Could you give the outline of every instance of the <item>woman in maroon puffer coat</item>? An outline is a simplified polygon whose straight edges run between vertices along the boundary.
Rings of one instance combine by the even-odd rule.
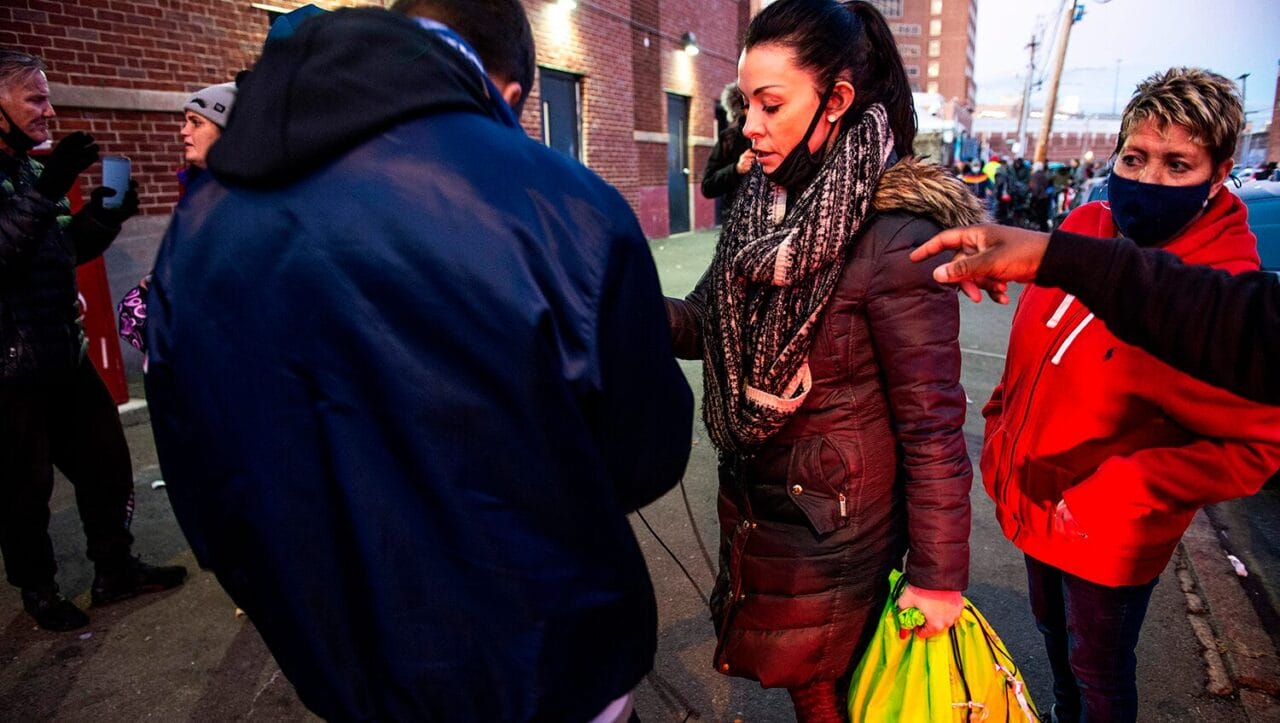
[[[704,420],[720,455],[721,567],[711,605],[719,639],[714,664],[722,672],[789,689],[800,721],[841,720],[844,706],[840,681],[855,667],[887,596],[887,574],[906,557],[907,586],[898,604],[923,610],[929,635],[947,629],[959,614],[968,577],[969,493],[972,475],[962,431],[966,400],[960,384],[959,315],[956,294],[931,280],[932,264],[912,264],[907,254],[943,227],[980,220],[978,200],[944,170],[911,160],[915,123],[910,88],[888,26],[869,3],[825,0],[781,0],[759,13],[748,29],[738,81],[748,105],[744,134],[752,140],[758,164],[745,176],[727,218],[712,266],[687,299],[668,301],[676,355],[705,360]]]

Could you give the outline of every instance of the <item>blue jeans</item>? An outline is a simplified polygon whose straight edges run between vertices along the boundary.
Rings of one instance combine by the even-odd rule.
[[[1024,555],[1028,576],[1029,596],[1037,627],[1043,634],[1054,680],[1055,712],[1060,723],[1132,723],[1137,720],[1136,649],[1140,631],[1157,578],[1143,585],[1114,587],[1097,584],[1077,577]]]

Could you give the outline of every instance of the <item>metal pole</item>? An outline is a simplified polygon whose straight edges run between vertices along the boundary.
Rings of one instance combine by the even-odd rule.
[[[1033,34],[1027,47],[1029,51],[1029,60],[1027,74],[1022,99],[1017,128],[1017,155],[1025,157],[1025,134],[1027,122],[1029,115],[1030,93],[1035,69],[1035,52],[1038,45],[1037,37]]]
[[[1116,61],[1116,68],[1113,95],[1113,103],[1111,112],[1114,116],[1117,112],[1118,91],[1121,62],[1121,59],[1117,58]]]
[[[1079,162],[1082,168],[1087,164],[1086,155],[1089,149],[1089,131],[1091,114],[1085,112],[1084,117],[1084,131],[1081,137],[1081,146]]]
[[[1065,11],[1061,23],[1061,29],[1056,48],[1054,66],[1047,95],[1045,109],[1040,131],[1037,141],[1033,162],[1044,163],[1047,155],[1047,145],[1056,109],[1057,94],[1062,72],[1071,28],[1073,24],[1076,7],[1076,0],[1068,0],[1064,3]]]
[[[1251,136],[1249,132],[1248,119],[1248,112],[1246,107],[1247,97],[1247,79],[1251,73],[1245,73],[1235,79],[1241,81],[1242,93],[1241,101],[1242,105],[1242,119],[1244,123],[1244,127],[1242,131],[1244,138],[1244,143],[1240,149],[1239,156],[1237,160],[1239,165],[1245,165],[1248,161],[1248,151],[1251,144]]]

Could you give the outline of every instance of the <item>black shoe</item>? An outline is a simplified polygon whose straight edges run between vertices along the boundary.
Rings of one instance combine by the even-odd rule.
[[[69,631],[86,626],[89,622],[89,617],[81,610],[61,595],[59,589],[55,584],[47,587],[22,589],[21,594],[24,608],[36,621],[41,628],[53,631]]]
[[[105,605],[143,594],[157,592],[173,588],[183,584],[188,571],[182,566],[152,566],[142,562],[137,557],[129,557],[119,564],[98,564],[91,591],[92,605],[97,606]]]

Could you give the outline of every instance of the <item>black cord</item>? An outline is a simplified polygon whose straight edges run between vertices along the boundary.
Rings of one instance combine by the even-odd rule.
[[[639,510],[636,510],[636,515],[684,574],[691,584],[703,602],[706,607],[710,608],[709,599],[696,582],[687,569],[680,561],[672,550],[662,539]]]
[[[712,579],[716,579],[717,573],[716,568],[706,547],[692,511],[683,478],[680,479],[679,485],[689,521],[695,538],[706,564]]]
[[[677,687],[658,674],[655,670],[651,670],[645,677],[663,702],[674,712],[684,712],[682,723],[686,723],[691,718],[696,720],[701,719],[701,714],[682,696]]]
[[[665,679],[654,670],[650,670],[646,677],[662,702],[674,712],[684,712],[682,723],[687,723],[690,719],[701,720],[701,714],[682,696],[677,687]],[[659,535],[640,510],[636,510],[636,515],[686,577],[706,607],[710,608],[709,599],[673,551]],[[713,564],[697,527],[688,497],[683,477],[679,484],[687,513],[696,540],[713,578],[716,574]]]

